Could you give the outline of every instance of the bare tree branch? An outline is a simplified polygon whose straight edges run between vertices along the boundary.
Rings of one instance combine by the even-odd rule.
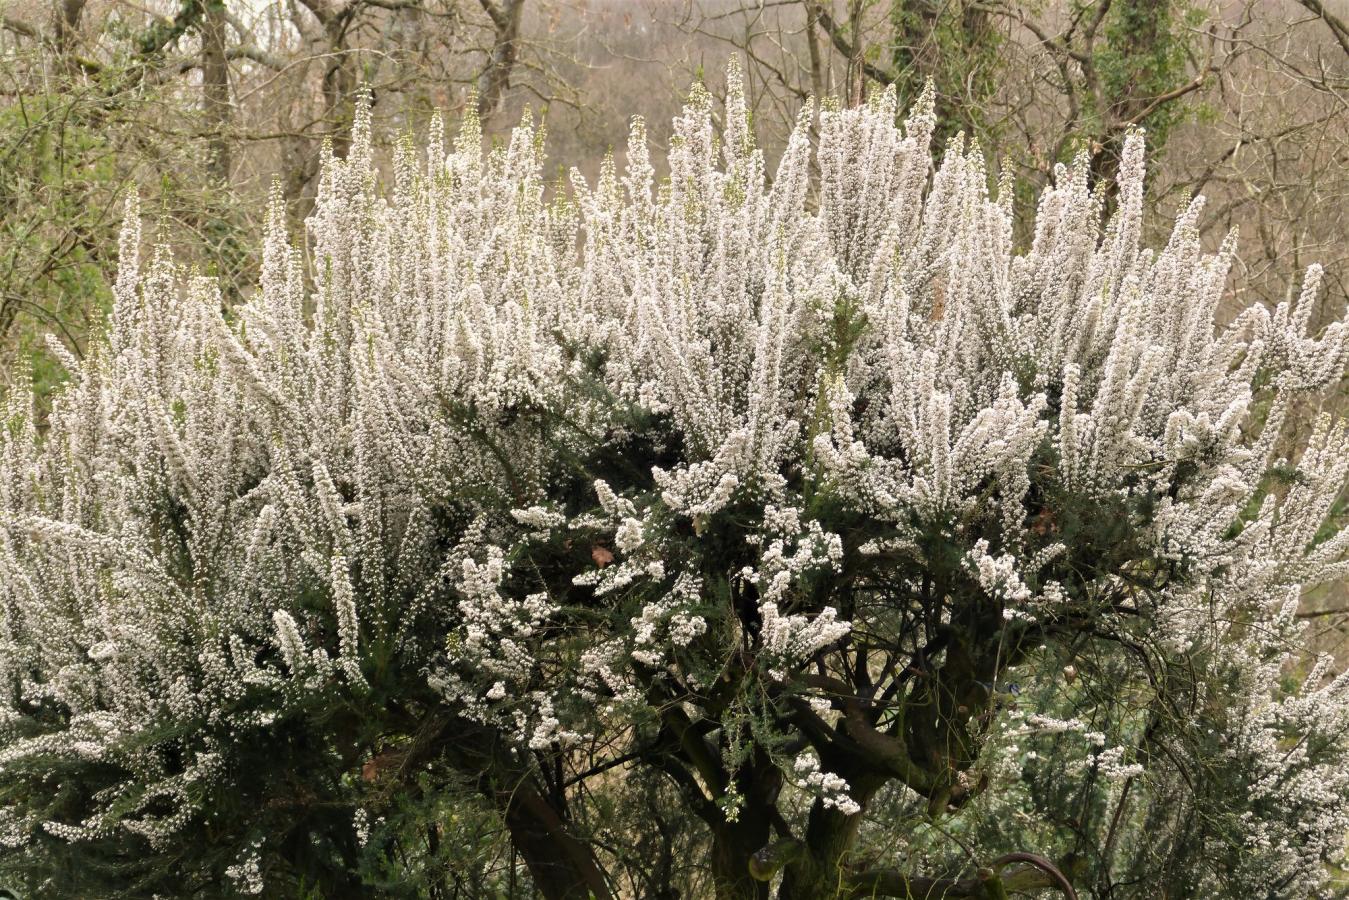
[[[1301,5],[1316,15],[1324,21],[1345,53],[1349,56],[1349,25],[1328,11],[1320,0],[1297,0]]]

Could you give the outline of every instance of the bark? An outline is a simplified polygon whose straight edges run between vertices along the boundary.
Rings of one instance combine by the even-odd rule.
[[[203,102],[208,138],[208,172],[217,183],[227,183],[231,172],[231,150],[228,132],[232,121],[232,117],[227,50],[227,24],[223,0],[207,0],[203,17],[201,61]]]
[[[85,6],[85,0],[56,0],[53,11],[53,47],[63,60],[73,54],[83,11]]]
[[[761,748],[756,747],[751,757],[733,774],[726,771],[718,757],[678,706],[672,705],[663,710],[663,739],[647,760],[675,780],[691,810],[709,827],[712,843],[711,864],[716,900],[768,900],[769,885],[757,877],[756,857],[769,845],[775,826],[785,828],[775,805],[783,783],[782,773]],[[713,801],[734,792],[740,802],[734,813]],[[648,688],[654,698],[657,689],[653,686]]]
[[[816,30],[819,26],[816,8],[808,2],[806,6],[807,22],[805,33],[809,55],[812,92],[817,104],[824,100],[824,89],[823,68]]]
[[[848,816],[817,800],[812,807],[803,846],[787,863],[778,900],[802,900],[830,896],[847,880],[846,866],[865,813]],[[841,765],[826,763],[826,767],[849,780],[851,797],[864,808],[888,778],[862,775],[847,770]]]
[[[742,811],[737,823],[728,823],[714,831],[712,866],[717,900],[768,900],[770,885],[756,878],[751,868],[755,857],[769,842],[771,831],[767,818]]]
[[[300,0],[300,5],[310,13],[319,25],[318,30],[296,18],[296,26],[314,46],[324,66],[321,84],[322,110],[318,118],[337,156],[345,156],[350,144],[350,102],[357,83],[356,58],[348,44],[348,34],[357,6],[354,0]],[[285,184],[284,192],[293,202],[292,213],[297,221],[303,221],[312,211],[314,200],[312,187],[319,172],[320,160],[310,136],[289,138],[284,151]]]
[[[406,781],[429,759],[439,755],[461,772],[477,777],[477,789],[501,810],[514,847],[524,861],[539,894],[547,900],[612,900],[608,882],[590,847],[573,833],[559,810],[540,788],[537,773],[529,763],[518,760],[494,730],[454,717],[428,723],[421,731],[430,738],[416,741],[398,768]]]
[[[510,78],[518,56],[519,35],[525,0],[481,0],[482,6],[493,23],[494,33],[493,47],[486,67],[479,78],[478,87],[478,110],[481,118],[486,119],[497,109],[509,84]]]
[[[770,843],[776,819],[780,822],[776,804],[783,784],[782,773],[761,748],[756,748],[752,757],[736,773],[731,783],[743,802],[733,822],[723,819],[713,825],[713,844],[712,867],[718,900],[767,900],[770,885],[756,876],[755,859]]]
[[[1171,34],[1172,0],[1119,0],[1115,8],[1131,26],[1114,40],[1116,55],[1129,63],[1128,77],[1120,79],[1118,88],[1099,98],[1103,128],[1099,148],[1092,158],[1090,168],[1090,184],[1106,181],[1106,195],[1112,199],[1116,190],[1115,181],[1125,141],[1131,129],[1142,124],[1163,105],[1154,88],[1151,67],[1157,65],[1156,48],[1172,44],[1177,39]],[[1152,154],[1158,154],[1164,136],[1152,130],[1149,149]]]
[[[532,784],[498,784],[492,792],[495,800],[504,808],[507,826],[513,843],[528,867],[535,887],[545,900],[607,900],[611,896],[605,879],[589,847],[569,832],[558,813]]]
[[[349,106],[357,84],[356,57],[346,45],[347,15],[338,15],[324,23],[324,32],[327,39],[327,51],[330,55],[322,83],[323,101],[323,118],[332,130],[331,138],[334,151],[338,156],[345,156],[350,146],[349,124],[350,120]]]

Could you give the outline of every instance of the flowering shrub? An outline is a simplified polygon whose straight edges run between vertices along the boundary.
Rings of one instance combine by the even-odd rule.
[[[0,874],[38,896],[110,895],[441,896],[463,872],[442,846],[498,821],[542,896],[993,896],[998,889],[1116,897],[1307,897],[1328,894],[1349,826],[1349,679],[1301,662],[1296,602],[1306,587],[1344,576],[1349,535],[1335,519],[1349,464],[1345,426],[1321,415],[1306,445],[1288,453],[1289,423],[1346,370],[1345,323],[1308,334],[1320,272],[1313,266],[1298,300],[1214,326],[1235,244],[1204,252],[1190,202],[1163,249],[1141,250],[1143,138],[1131,138],[1112,200],[1076,160],[1041,197],[1029,248],[1014,247],[1011,183],[991,191],[981,155],[957,141],[932,171],[930,93],[898,128],[893,92],[860,109],[823,108],[815,151],[805,112],[770,185],[735,73],[719,140],[701,88],[675,124],[667,179],[657,181],[638,120],[625,163],[548,198],[539,135],[528,123],[487,156],[471,116],[453,148],[399,146],[387,192],[374,166],[368,110],[358,115],[348,158],[325,157],[305,255],[289,244],[280,196],[272,205],[257,292],[224,315],[214,282],[178,268],[163,248],[142,259],[138,208],[130,201],[107,340],[77,364],[43,428],[23,395],[8,397],[0,454]],[[475,891],[490,896],[515,880],[478,859]]]

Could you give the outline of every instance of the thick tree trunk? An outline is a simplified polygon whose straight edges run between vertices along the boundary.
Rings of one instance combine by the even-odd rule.
[[[787,865],[778,900],[804,900],[834,896],[847,881],[845,868],[864,816],[861,812],[850,816],[816,801],[811,811],[804,844]],[[864,808],[887,779],[882,777],[840,772],[849,780],[852,798]]]
[[[778,813],[776,805],[783,781],[781,772],[761,748],[756,748],[753,758],[734,775],[733,784],[743,802],[734,822],[725,821],[713,827],[713,848],[712,865],[718,900],[768,900],[770,884],[756,877],[753,865],[757,855],[768,848],[773,838],[773,822]]]
[[[217,183],[228,183],[231,169],[231,151],[228,132],[232,119],[232,114],[226,41],[228,25],[225,18],[224,0],[209,0],[205,3],[202,30],[201,66],[203,103],[208,134],[209,172]]]
[[[1144,114],[1152,105],[1158,90],[1155,83],[1159,66],[1158,49],[1173,43],[1169,34],[1174,0],[1121,0],[1113,10],[1129,26],[1111,38],[1112,49],[1129,67],[1128,77],[1118,79],[1113,91],[1109,90],[1100,98],[1103,127],[1099,147],[1091,159],[1089,179],[1092,186],[1105,181],[1107,198],[1113,199],[1117,189],[1116,179],[1125,141],[1132,128],[1149,120]],[[1164,134],[1152,129],[1149,135],[1149,153],[1156,157],[1165,138]]]
[[[750,871],[754,855],[768,845],[772,833],[766,818],[742,812],[739,821],[726,824],[714,832],[712,866],[717,900],[768,900],[770,885],[766,882],[757,880]]]
[[[486,775],[480,786],[502,811],[514,846],[525,862],[537,891],[546,900],[611,900],[608,884],[591,848],[572,833],[563,818],[563,812],[553,805],[538,785],[536,770],[503,746],[498,735],[483,732]]]
[[[53,33],[52,44],[62,67],[71,75],[76,74],[80,67],[76,55],[76,46],[80,24],[85,5],[85,0],[55,0],[52,17]]]
[[[605,879],[589,847],[570,834],[558,813],[531,784],[502,784],[494,790],[495,798],[504,808],[506,821],[513,843],[526,863],[535,887],[545,900],[607,900],[611,896]]]
[[[573,834],[563,816],[540,789],[537,770],[528,759],[516,756],[495,730],[452,716],[429,721],[418,731],[431,737],[417,742],[412,753],[400,765],[404,772],[414,772],[425,760],[441,755],[454,769],[477,778],[476,789],[502,812],[513,846],[525,862],[538,893],[547,900],[612,900],[607,880],[590,847]]]
[[[518,55],[518,44],[524,4],[524,0],[481,0],[482,5],[492,22],[494,31],[493,46],[487,64],[479,78],[478,89],[478,110],[481,118],[487,119],[499,106],[506,90]]]

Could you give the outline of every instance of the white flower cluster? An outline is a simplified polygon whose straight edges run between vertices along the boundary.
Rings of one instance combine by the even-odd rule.
[[[665,647],[682,648],[707,631],[707,623],[701,615],[691,612],[690,607],[698,603],[700,598],[700,584],[698,579],[686,573],[681,573],[667,596],[645,605],[640,615],[631,619],[633,642],[637,648],[631,651],[633,658],[650,667],[659,667],[665,663],[664,651]]]
[[[1271,622],[1242,636],[1234,648],[1242,657],[1214,659],[1215,675],[1232,690],[1235,721],[1224,738],[1226,744],[1220,763],[1239,775],[1249,801],[1239,818],[1243,844],[1232,880],[1251,892],[1271,883],[1285,885],[1288,896],[1317,896],[1324,876],[1324,865],[1344,859],[1345,835],[1349,833],[1349,769],[1342,758],[1329,758],[1315,750],[1342,743],[1349,732],[1349,673],[1331,674],[1329,657],[1322,657],[1289,687],[1288,670],[1306,626],[1296,618],[1298,597],[1291,591],[1276,606]]]
[[[988,540],[979,539],[963,561],[986,595],[997,600],[1001,604],[1004,620],[1019,619],[1033,624],[1041,614],[1053,615],[1055,605],[1064,598],[1063,586],[1056,581],[1050,580],[1045,582],[1039,594],[1034,594],[1025,583],[1019,570],[1038,575],[1044,566],[1067,550],[1062,544],[1050,544],[1035,554],[1020,561],[1012,554],[990,555]]]
[[[537,637],[556,608],[545,592],[532,592],[516,598],[501,589],[509,568],[502,548],[489,544],[484,547],[482,563],[465,554],[461,563],[461,576],[456,583],[458,623],[447,641],[446,664],[431,675],[431,682],[451,704],[468,717],[481,723],[504,727],[520,743],[539,750],[555,741],[570,743],[581,736],[563,727],[554,713],[552,696],[533,689],[539,664],[532,651]]]
[[[265,885],[260,867],[261,859],[259,851],[262,842],[257,842],[246,849],[239,859],[225,870],[225,874],[234,884],[236,890],[241,894],[256,895],[263,893]]]
[[[792,668],[807,660],[819,651],[842,639],[851,629],[851,624],[837,619],[837,611],[828,605],[813,617],[802,614],[782,615],[776,603],[767,600],[759,607],[763,645],[769,664],[768,673],[776,679],[784,679]]]
[[[822,771],[819,759],[812,753],[803,753],[794,760],[793,771],[805,791],[817,797],[825,807],[834,808],[846,815],[855,815],[861,811],[861,806],[848,795],[850,788],[847,781],[836,774]]]
[[[579,516],[568,523],[571,528],[592,528],[612,532],[613,545],[624,557],[620,563],[612,566],[597,560],[597,568],[577,574],[572,580],[575,585],[593,587],[598,596],[627,587],[637,580],[660,579],[665,576],[665,566],[658,546],[647,542],[647,527],[637,515],[637,510],[632,501],[617,495],[605,481],[597,480],[594,485],[597,498],[600,504],[600,513]],[[608,549],[601,548],[600,554],[608,554]]]
[[[109,333],[75,369],[40,432],[30,396],[9,394],[0,431],[0,767],[117,756],[127,737],[166,731],[238,735],[262,733],[307,690],[360,690],[386,666],[431,677],[454,712],[504,729],[522,747],[560,746],[603,729],[625,730],[614,704],[644,702],[643,678],[708,641],[737,642],[710,664],[756,665],[784,684],[805,671],[868,671],[869,663],[829,663],[863,633],[880,642],[930,585],[915,575],[896,585],[846,569],[863,548],[872,574],[887,560],[947,575],[928,622],[953,630],[950,598],[974,584],[1010,635],[1057,616],[1127,613],[1147,619],[1158,644],[1179,649],[1211,640],[1213,625],[1348,572],[1349,530],[1323,529],[1349,472],[1349,435],[1324,416],[1300,455],[1280,457],[1290,418],[1344,373],[1349,332],[1343,322],[1309,332],[1321,271],[1313,267],[1298,299],[1214,325],[1235,243],[1206,253],[1190,202],[1160,252],[1142,248],[1143,139],[1127,140],[1113,212],[1089,184],[1086,158],[1059,168],[1039,204],[1029,249],[1014,247],[1011,184],[991,190],[981,154],[957,142],[934,169],[929,145],[936,121],[929,92],[900,127],[894,90],[857,109],[821,109],[815,149],[807,109],[770,181],[735,73],[719,141],[707,93],[699,88],[673,129],[668,178],[657,182],[640,121],[634,124],[623,173],[608,164],[594,185],[575,175],[567,197],[548,199],[539,137],[528,120],[490,154],[471,115],[453,147],[399,148],[389,190],[381,190],[366,109],[358,114],[347,159],[326,156],[303,253],[290,242],[280,195],[270,209],[258,289],[223,317],[218,289],[157,250],[143,260],[138,206],[129,201]],[[1345,733],[1344,679],[1284,698],[1269,667],[1244,675],[1246,712],[1232,749],[1279,812],[1248,824],[1251,838],[1306,879],[1345,831],[1345,769],[1291,767],[1285,732]],[[209,785],[227,785],[229,742],[182,739],[180,771],[166,774],[152,748],[117,757],[126,774],[68,822],[48,822],[21,804],[0,810],[0,839],[13,846],[41,829],[74,840],[135,828],[162,838],[198,814]],[[1053,581],[1041,576],[1073,540],[1047,490],[1086,499],[1129,530],[1125,561]],[[635,420],[655,422],[662,446],[620,490],[586,472],[601,509],[576,516],[575,462],[619,445]],[[805,766],[800,777],[841,811],[856,811],[839,779]],[[547,584],[523,562],[534,547],[578,563]],[[701,550],[733,532],[730,571],[698,567]],[[820,524],[831,503],[865,524],[865,536]],[[826,582],[851,577],[847,606]],[[1279,831],[1302,808],[1303,837]],[[877,670],[902,684],[905,664]]]

